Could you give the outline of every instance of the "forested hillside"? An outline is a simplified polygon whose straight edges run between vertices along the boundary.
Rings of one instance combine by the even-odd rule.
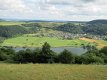
[[[28,33],[28,30],[20,26],[16,25],[14,26],[0,26],[0,36],[3,37],[12,37],[16,35]]]
[[[47,30],[47,28],[56,30],[60,31],[67,32],[75,34],[84,34],[97,35],[101,35],[99,36],[106,35],[107,33],[107,20],[92,20],[94,21],[87,22],[81,23],[83,22],[78,23],[80,22],[75,23],[77,22],[72,22],[66,23],[68,22],[63,23],[53,22],[26,22],[22,23],[18,22],[17,23],[16,25],[9,25],[11,24],[7,25],[0,25],[0,37],[12,37],[16,35],[24,34],[29,33],[34,33],[38,31],[40,31],[41,28],[46,28]]]
[[[94,21],[89,21],[88,24],[107,24],[107,20],[92,20]]]
[[[84,32],[84,33],[88,33],[94,35],[106,35],[107,33],[107,24],[90,24],[83,26],[82,29]]]
[[[0,19],[0,21],[5,21],[2,19]]]
[[[75,34],[84,34],[82,33],[86,34],[97,35],[106,35],[107,33],[107,20],[96,20],[92,21],[85,23],[82,24],[81,22],[79,25],[76,25],[72,23],[67,23],[63,25],[59,26],[56,28],[54,29],[58,30],[68,32]]]
[[[82,31],[81,26],[73,24],[74,23],[66,23],[68,24],[61,25],[54,29],[56,29],[56,30],[68,32],[76,34],[83,33],[83,29]]]
[[[0,25],[0,36],[3,37],[9,38],[10,37],[14,37],[14,36],[28,33],[33,33],[37,31],[37,29],[38,31],[41,26],[39,24],[35,23],[29,23],[31,24],[26,23],[28,24],[14,25]]]

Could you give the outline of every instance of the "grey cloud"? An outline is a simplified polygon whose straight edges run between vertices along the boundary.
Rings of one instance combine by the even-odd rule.
[[[86,2],[87,3],[97,1],[95,0],[45,0],[46,5],[47,4],[54,5],[75,5],[84,4]]]
[[[0,10],[8,10],[9,9],[8,5],[6,5],[2,3],[0,3]]]
[[[73,4],[72,1],[66,0],[46,0],[46,2],[45,0],[46,4],[57,5],[69,5]]]
[[[8,16],[13,14],[17,16],[18,15],[22,15],[22,17],[28,17],[30,15],[33,19],[33,15],[37,17],[38,19],[38,17],[42,18],[59,19],[59,17],[60,15],[60,19],[70,19],[70,17],[76,19],[74,18],[85,19],[89,19],[97,16],[99,19],[102,15],[105,18],[107,18],[107,0],[27,0],[27,3],[26,0],[8,0],[8,3],[7,0],[0,0],[0,16],[4,16],[3,15],[8,17]],[[86,16],[88,17],[83,17]],[[30,11],[31,9],[31,13]],[[52,15],[53,14],[55,15]]]
[[[93,2],[97,0],[82,0],[80,1],[87,2]]]
[[[58,5],[71,5],[71,3],[65,2],[47,2],[47,4]]]
[[[78,0],[80,1],[76,0],[70,0],[72,1],[68,0],[43,0],[42,4],[41,2],[40,5],[41,10],[42,9],[46,9],[47,11],[47,8],[54,6],[58,7],[57,8],[63,7],[63,8],[67,6],[70,7],[76,7],[74,8],[78,7],[76,8],[80,7],[84,7],[83,1],[81,4],[80,2],[82,1]],[[59,7],[56,6],[61,6]]]

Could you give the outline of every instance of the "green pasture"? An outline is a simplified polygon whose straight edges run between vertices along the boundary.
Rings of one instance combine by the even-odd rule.
[[[3,42],[2,46],[6,46],[21,47],[40,47],[45,43],[43,42],[47,42],[53,47],[61,47],[68,46],[79,47],[83,44],[87,45],[89,42],[77,39],[73,40],[63,40],[59,38],[51,37],[32,37],[23,36],[19,37],[7,39]],[[90,43],[92,45],[96,45],[94,43]]]
[[[6,26],[11,25],[18,25],[23,24],[27,24],[27,22],[21,22],[9,21],[2,21],[1,20],[0,25],[6,25],[4,26],[8,25]]]
[[[80,65],[64,64],[10,64],[0,63],[0,80],[107,80],[107,66],[105,65]]]

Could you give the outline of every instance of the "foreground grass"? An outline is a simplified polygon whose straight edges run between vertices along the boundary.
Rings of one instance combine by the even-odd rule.
[[[79,40],[80,39],[70,40],[63,40],[56,38],[52,37],[54,38],[46,37],[30,37],[23,36],[19,37],[8,39],[3,42],[2,46],[6,46],[21,47],[40,47],[45,43],[43,42],[47,42],[53,47],[62,47],[67,46],[80,47],[82,43],[83,44],[87,45],[89,42],[87,41]],[[96,45],[93,43],[91,43],[91,45]]]
[[[73,65],[57,64],[5,64],[1,63],[0,66],[0,80],[107,80],[107,66],[105,65]]]

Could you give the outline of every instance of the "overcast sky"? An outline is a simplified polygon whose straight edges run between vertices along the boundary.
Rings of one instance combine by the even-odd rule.
[[[17,19],[30,19],[41,20],[39,19],[46,20],[62,20],[79,21],[89,20],[100,19],[107,19],[107,0],[0,0],[0,18],[4,18]]]

